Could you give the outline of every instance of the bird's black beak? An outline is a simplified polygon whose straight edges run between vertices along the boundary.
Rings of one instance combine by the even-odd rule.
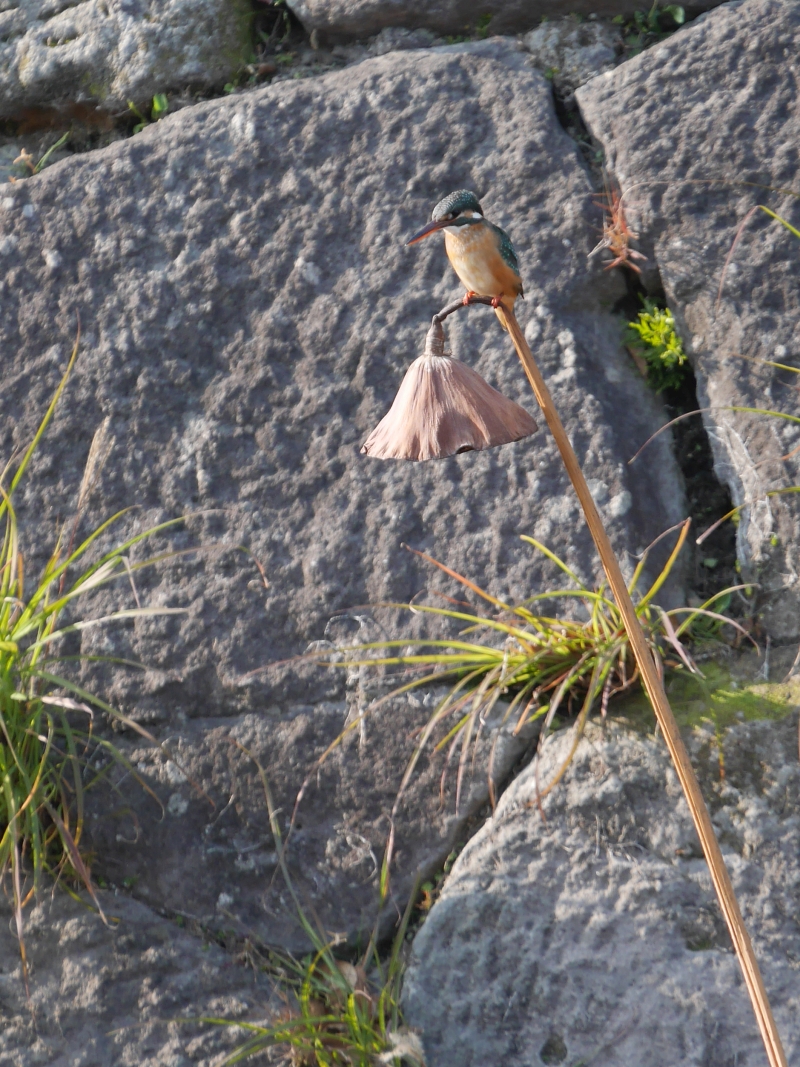
[[[448,220],[431,221],[415,234],[407,243],[409,245],[416,243],[425,237],[443,228],[448,224]]]

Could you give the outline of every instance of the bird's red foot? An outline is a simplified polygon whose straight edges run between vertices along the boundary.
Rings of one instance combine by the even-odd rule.
[[[464,306],[470,306],[472,301],[477,295],[477,293],[473,291],[467,291],[463,299]]]
[[[503,294],[498,295],[491,298],[491,306],[496,309],[502,306]]]

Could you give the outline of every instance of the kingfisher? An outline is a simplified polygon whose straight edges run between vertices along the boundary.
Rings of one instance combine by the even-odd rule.
[[[517,256],[509,237],[504,231],[484,218],[483,210],[476,194],[469,190],[461,189],[448,194],[434,208],[431,221],[409,240],[408,245],[413,244],[439,230],[444,230],[445,248],[450,262],[459,278],[466,288],[468,297],[476,295],[491,298],[501,324],[506,329],[500,307],[512,311],[516,297],[524,295]]]

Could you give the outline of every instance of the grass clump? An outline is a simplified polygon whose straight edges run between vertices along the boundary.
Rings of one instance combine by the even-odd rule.
[[[107,740],[93,737],[92,726],[95,710],[107,712],[152,741],[148,733],[101,700],[58,673],[57,643],[67,634],[137,616],[175,613],[178,609],[132,607],[102,617],[62,623],[62,616],[77,600],[122,576],[132,582],[134,572],[155,562],[156,558],[132,564],[127,557],[136,544],[182,520],[167,522],[139,534],[86,562],[97,541],[126,512],[119,512],[101,524],[75,546],[81,511],[105,460],[97,437],[90,451],[71,531],[62,528],[50,557],[37,581],[26,582],[23,547],[12,499],[52,417],[77,355],[77,343],[66,371],[41,424],[6,487],[9,467],[0,475],[0,519],[4,524],[0,564],[0,882],[9,876],[26,987],[27,976],[22,913],[27,902],[40,891],[44,877],[78,879],[92,895],[102,915],[80,847],[83,825],[83,802],[90,772],[85,756],[90,744],[98,745],[132,771],[117,749]]]
[[[334,946],[311,926],[299,910],[314,945],[314,951],[302,960],[272,951],[266,969],[273,973],[280,985],[285,1008],[267,1025],[213,1017],[200,1019],[205,1024],[245,1029],[248,1038],[222,1062],[221,1067],[240,1063],[272,1048],[283,1051],[291,1067],[376,1067],[380,1065],[424,1067],[424,1055],[419,1038],[401,1027],[399,1005],[402,975],[401,951],[407,928],[408,910],[396,937],[388,965],[384,967],[376,952],[373,963],[374,982],[370,981],[364,965],[336,958],[333,953]]]
[[[376,950],[377,924],[363,958],[355,963],[334,956],[335,942],[330,942],[321,928],[317,929],[307,918],[289,874],[278,817],[265,772],[250,751],[235,742],[256,764],[264,791],[279,867],[298,917],[312,947],[311,953],[299,960],[288,954],[274,951],[260,964],[276,978],[285,1007],[274,1020],[265,1025],[213,1017],[202,1018],[201,1023],[247,1030],[249,1038],[224,1060],[220,1067],[230,1067],[272,1048],[283,1051],[291,1067],[399,1067],[404,1063],[414,1067],[426,1067],[419,1037],[403,1028],[399,1006],[403,968],[402,951],[418,889],[415,885],[397,930],[388,960],[384,963]],[[380,912],[388,897],[388,867],[385,862],[380,877]]]
[[[456,638],[405,638],[339,648],[326,658],[327,665],[347,668],[398,669],[407,680],[368,707],[324,752],[301,788],[297,803],[317,770],[350,731],[359,728],[364,717],[384,703],[413,689],[452,682],[451,688],[437,704],[421,732],[401,782],[392,814],[393,820],[406,787],[421,756],[437,734],[434,751],[448,750],[448,762],[459,748],[456,795],[458,807],[464,773],[488,719],[499,700],[507,701],[502,722],[515,721],[515,732],[538,722],[543,739],[557,714],[578,715],[574,752],[589,713],[598,703],[604,715],[610,699],[638,684],[639,674],[619,609],[603,586],[592,590],[564,562],[534,538],[521,538],[554,563],[569,580],[569,587],[542,592],[517,605],[508,604],[423,553],[416,553],[460,583],[488,606],[488,614],[418,603],[383,605],[458,623],[461,629]],[[649,555],[641,557],[628,586],[649,645],[661,667],[700,673],[689,652],[696,635],[703,640],[709,639],[709,622],[718,627],[728,624],[745,634],[741,626],[714,609],[728,591],[717,593],[700,606],[663,610],[654,600],[671,573],[688,534],[689,520],[680,525],[679,539],[660,573],[644,593],[638,591]],[[582,618],[558,617],[538,612],[541,602],[574,598],[582,607]],[[553,787],[567,768],[569,759],[541,796]],[[491,757],[489,761],[490,800],[494,803]],[[391,861],[391,839],[386,862]]]
[[[625,343],[646,363],[648,383],[659,393],[667,389],[680,389],[689,366],[681,341],[676,331],[674,317],[670,309],[651,298],[645,296],[642,300],[643,307],[636,319],[628,323],[625,333]]]

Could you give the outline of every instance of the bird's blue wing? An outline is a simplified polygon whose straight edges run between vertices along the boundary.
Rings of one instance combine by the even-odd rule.
[[[498,239],[498,244],[500,253],[505,263],[519,276],[520,271],[518,258],[515,251],[510,238],[502,229],[493,224],[490,224]]]

